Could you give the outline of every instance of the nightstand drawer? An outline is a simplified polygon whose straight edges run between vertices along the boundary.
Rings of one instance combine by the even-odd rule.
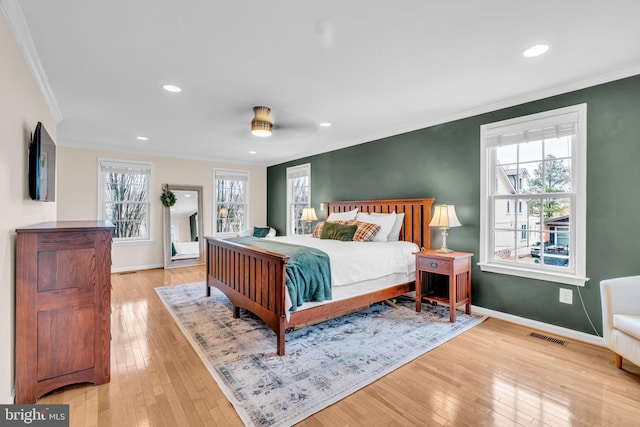
[[[433,258],[418,256],[417,259],[417,269],[424,271],[428,271],[437,273],[448,274],[450,270],[450,265],[451,261],[447,260],[437,259],[439,258]]]

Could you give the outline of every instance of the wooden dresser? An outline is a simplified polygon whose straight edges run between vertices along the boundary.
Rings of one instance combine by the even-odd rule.
[[[50,391],[66,385],[83,382],[102,384],[110,381],[110,362],[111,232],[113,225],[107,221],[70,221],[44,223],[16,230],[16,404],[35,403],[38,398]]]

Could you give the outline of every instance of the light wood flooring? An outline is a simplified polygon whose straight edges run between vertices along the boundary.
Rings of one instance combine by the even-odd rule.
[[[494,319],[490,319],[302,422],[302,426],[425,426],[520,426],[540,425],[559,426],[625,426],[640,425],[640,368],[624,361],[622,370],[615,369],[613,355],[606,349],[572,340],[565,346],[530,337],[531,329]],[[69,386],[43,397],[38,403],[70,403],[71,426],[242,426],[236,413],[157,296],[154,287],[204,281],[203,266],[170,270],[152,270],[112,275],[113,293],[111,382],[102,386],[84,385]]]

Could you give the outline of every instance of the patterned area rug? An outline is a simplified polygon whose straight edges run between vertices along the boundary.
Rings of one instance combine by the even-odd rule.
[[[415,300],[403,296],[398,300],[399,310],[378,303],[361,311],[315,325],[286,332],[286,356],[278,357],[275,352],[276,346],[275,334],[261,320],[241,309],[241,319],[232,319],[231,305],[227,298],[213,287],[211,298],[205,298],[205,284],[201,283],[155,288],[162,300],[246,425],[265,426],[292,425],[354,392],[483,321],[485,317],[466,315],[459,310],[455,324],[449,323],[449,308],[424,304],[422,313],[415,313]]]

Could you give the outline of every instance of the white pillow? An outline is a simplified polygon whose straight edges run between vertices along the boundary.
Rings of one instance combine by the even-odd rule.
[[[330,214],[326,221],[330,221],[328,222],[339,220],[355,220],[358,212],[358,208],[354,209],[354,210],[346,212],[338,212],[340,213],[335,212]]]
[[[385,214],[371,213],[373,214],[361,213],[357,214],[356,220],[376,224],[381,227],[374,237],[372,241],[375,242],[386,242],[391,231],[395,223],[397,215],[396,216],[395,212],[390,214]]]
[[[401,230],[404,220],[405,214],[403,213],[400,213],[396,214],[396,219],[394,225],[391,230],[387,238],[387,241],[398,241],[399,239],[399,234]],[[382,214],[378,214],[376,215],[380,215]]]

